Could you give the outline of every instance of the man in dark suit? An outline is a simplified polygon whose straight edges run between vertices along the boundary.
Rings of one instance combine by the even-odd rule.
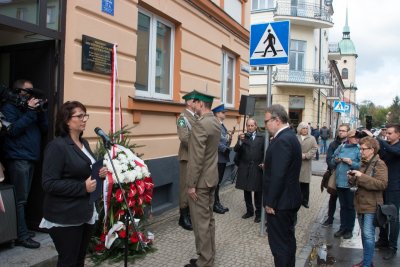
[[[301,204],[301,194],[299,178],[302,160],[302,153],[300,144],[295,134],[289,129],[288,122],[289,119],[286,110],[280,105],[273,105],[266,109],[265,118],[265,126],[272,139],[266,153],[264,168],[265,167],[263,186],[263,205],[267,214],[268,228],[268,238],[271,250],[274,257],[275,266],[295,267],[296,242],[295,235],[295,225],[297,218],[297,213]]]

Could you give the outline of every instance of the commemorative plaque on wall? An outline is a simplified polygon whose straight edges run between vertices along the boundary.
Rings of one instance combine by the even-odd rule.
[[[103,41],[86,35],[82,35],[82,67],[81,65],[82,70],[90,71],[98,73],[107,75],[111,74],[112,50],[114,44],[108,43]]]

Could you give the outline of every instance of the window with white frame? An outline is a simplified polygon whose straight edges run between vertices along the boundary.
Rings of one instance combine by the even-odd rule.
[[[296,40],[291,39],[290,43],[290,47],[289,64],[289,68],[290,70],[303,71],[304,69],[304,64],[306,48],[306,41]]]
[[[235,57],[231,54],[225,51],[223,51],[222,62],[222,79],[221,86],[222,84],[221,93],[221,102],[227,107],[234,107],[234,99],[235,77],[235,71],[236,61]]]
[[[136,95],[153,98],[164,99],[172,99],[173,65],[173,47],[174,25],[153,14],[144,10],[139,10],[138,18],[138,22],[136,68],[136,80],[135,84],[136,90]]]
[[[258,10],[274,8],[275,6],[275,0],[252,0],[252,10]]]
[[[241,23],[242,11],[242,4],[240,0],[230,0],[229,3],[230,4],[225,4],[224,7],[225,12],[227,13],[239,23]]]

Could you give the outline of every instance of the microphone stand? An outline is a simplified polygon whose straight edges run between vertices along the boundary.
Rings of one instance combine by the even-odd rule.
[[[129,232],[129,219],[132,223],[132,224],[134,232],[138,233],[138,229],[137,228],[134,219],[134,217],[128,205],[128,202],[121,184],[110,154],[109,150],[113,145],[112,143],[105,140],[103,140],[103,145],[107,153],[108,157],[109,158],[119,187],[123,194],[122,194],[124,202],[125,203],[127,212],[125,214],[125,219],[126,235],[124,239],[124,245],[125,243],[124,252],[124,266],[127,267],[128,259],[128,254]],[[141,236],[137,234],[139,244],[142,251],[144,251],[145,244],[144,246]]]

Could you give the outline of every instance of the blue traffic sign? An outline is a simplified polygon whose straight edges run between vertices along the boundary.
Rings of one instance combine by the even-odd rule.
[[[290,21],[280,21],[278,22],[273,22],[261,24],[255,24],[251,25],[250,36],[250,65],[254,66],[261,65],[269,65],[288,64],[289,46]]]
[[[350,104],[347,103],[343,101],[334,101],[333,107],[333,111],[336,112],[346,113],[350,113]]]

